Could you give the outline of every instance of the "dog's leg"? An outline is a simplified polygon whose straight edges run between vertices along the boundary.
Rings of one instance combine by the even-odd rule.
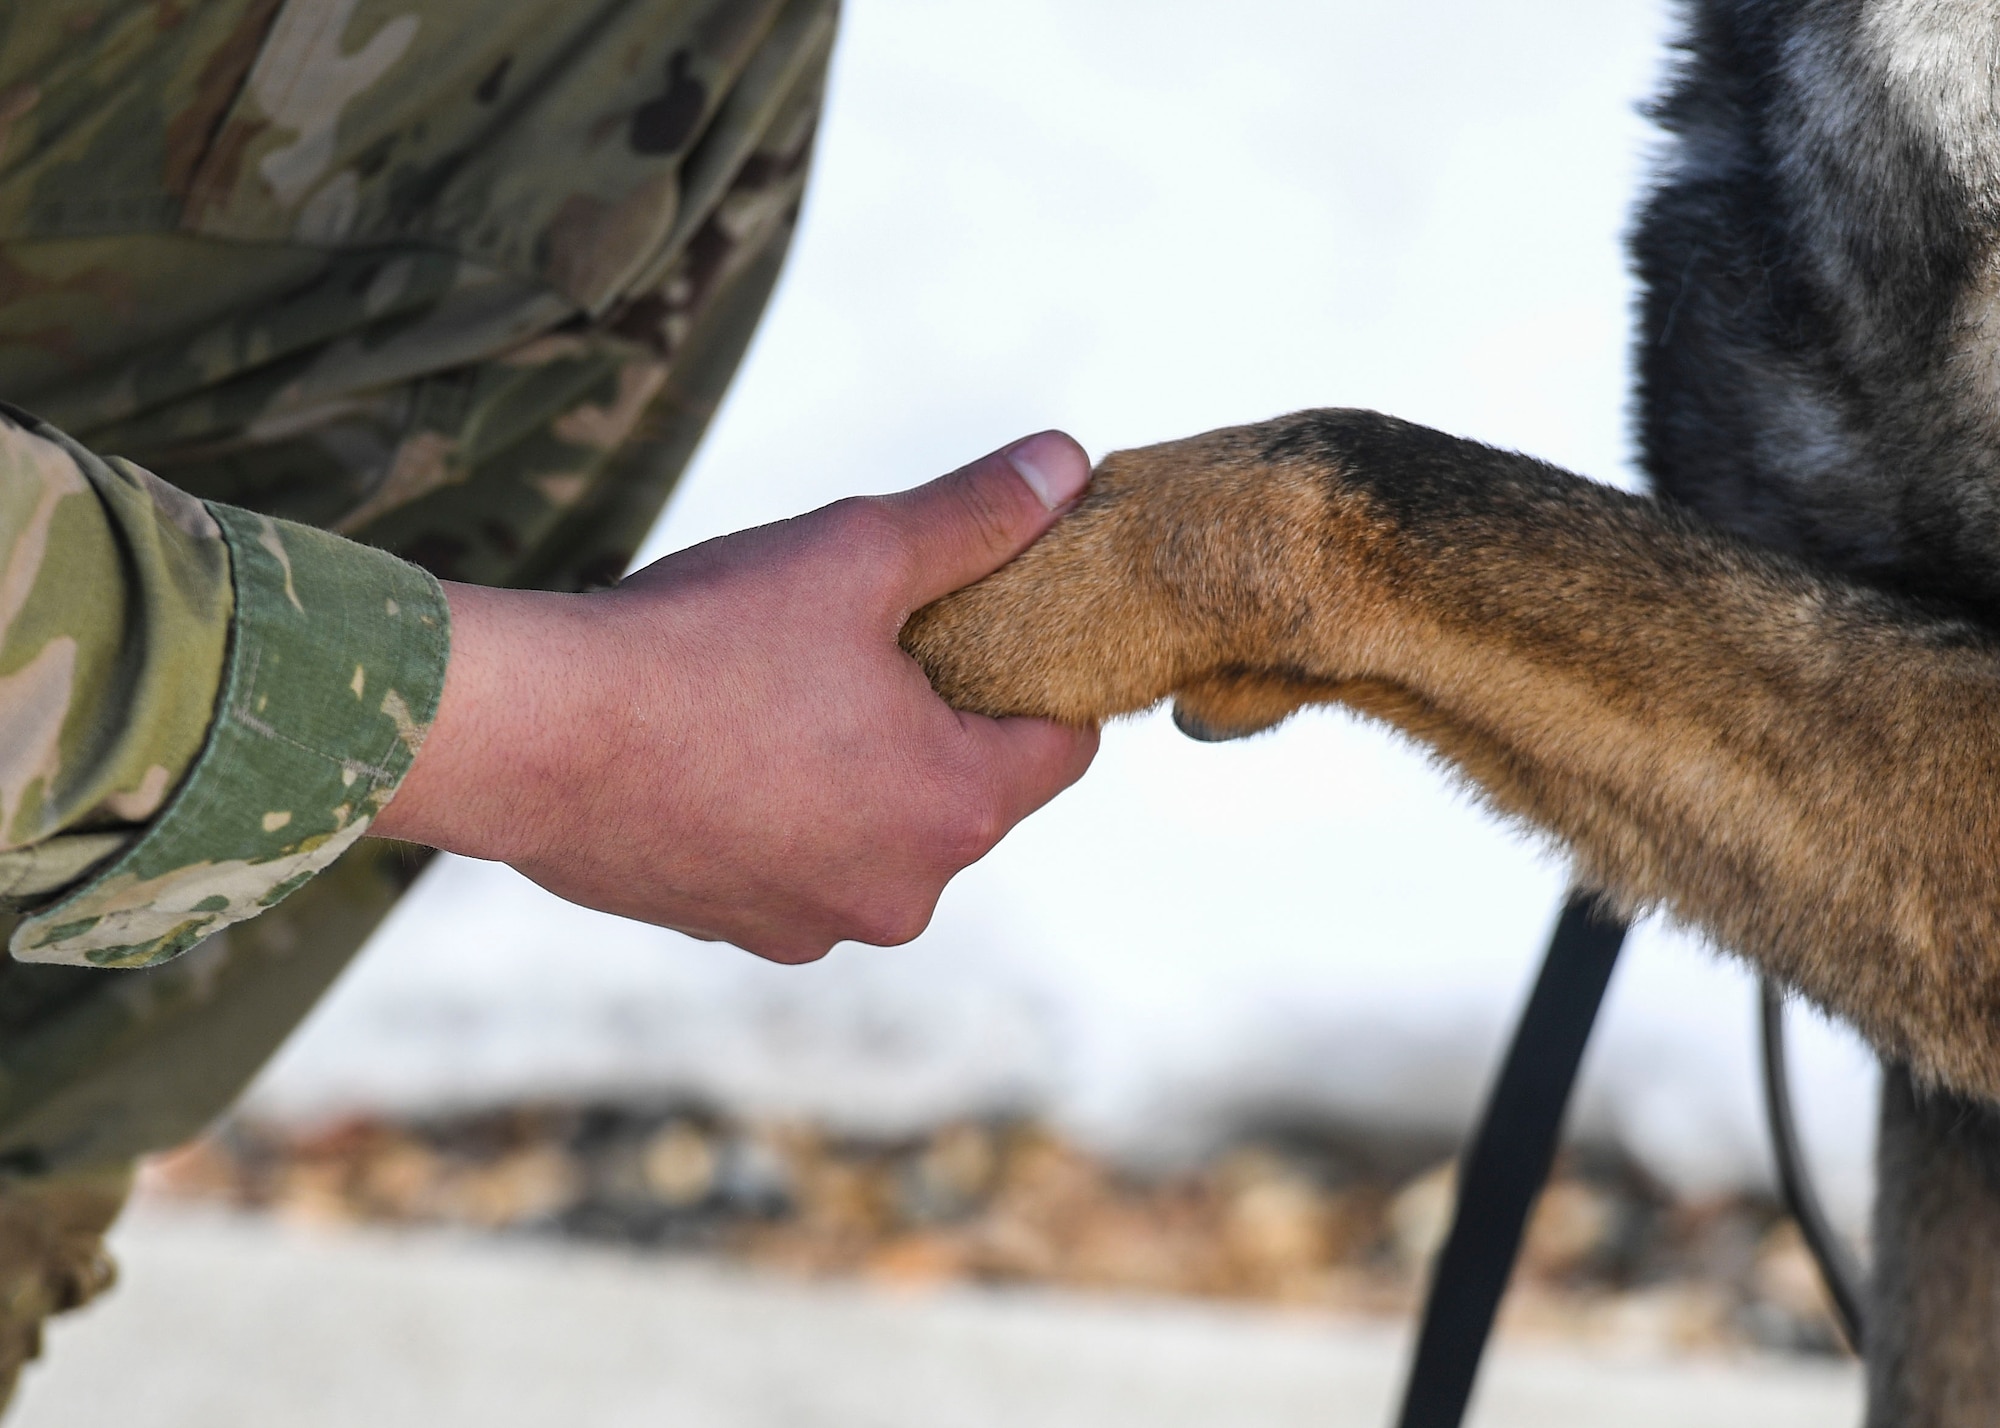
[[[2000,1110],[1985,1102],[1916,1086],[1905,1067],[1885,1067],[1875,1217],[1875,1267],[1867,1324],[1868,1428],[1987,1428],[2000,1421]]]
[[[1302,701],[1340,701],[1398,725],[1462,771],[1498,809],[1550,832],[1573,849],[1581,875],[1635,904],[1661,904],[1820,1001],[1927,1080],[2000,1096],[2000,645],[1980,629],[1755,548],[1662,504],[1600,487],[1530,460],[1365,412],[1316,412],[1107,458],[1080,507],[1015,563],[912,617],[903,639],[948,699],[977,711],[1090,722],[1182,695],[1184,724],[1224,735],[1268,724]]]

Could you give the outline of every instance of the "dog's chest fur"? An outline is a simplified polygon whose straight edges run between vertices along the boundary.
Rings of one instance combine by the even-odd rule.
[[[1633,257],[1644,288],[1638,351],[1640,451],[1655,488],[1727,527],[1873,582],[1944,603],[2000,629],[2000,5],[1983,0],[1702,0],[1686,9],[1682,57],[1655,112],[1668,134],[1658,181],[1633,230]],[[1992,1320],[2000,1283],[2000,1113],[1982,1101],[1922,1090],[1902,1067],[1886,1070],[1868,1345],[1871,1428],[2000,1422],[2000,1329]]]
[[[2000,9],[1974,0],[1706,0],[1688,9],[1681,61],[1655,111],[1668,134],[1658,185],[1641,214],[1632,245],[1644,292],[1639,354],[1641,447],[1655,486],[1729,527],[1887,585],[1948,600],[2000,625],[2000,66]]]

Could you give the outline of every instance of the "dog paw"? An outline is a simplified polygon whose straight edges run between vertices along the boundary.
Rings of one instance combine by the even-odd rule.
[[[1132,542],[1132,494],[1100,473],[1097,483],[1076,508],[1026,552],[993,574],[914,613],[901,631],[901,645],[917,660],[934,687],[953,707],[997,717],[1032,715],[1084,726],[1155,703],[1174,688],[1182,664],[1173,634],[1176,614],[1158,595]]]
[[[916,612],[902,630],[902,642],[946,700],[962,709],[995,716],[1028,715],[1087,725],[1176,697],[1176,721],[1191,737],[1229,740],[1272,727],[1303,704],[1328,697],[1322,657],[1340,642],[1328,633],[1331,613],[1350,603],[1325,461],[1312,458],[1272,459],[1272,444],[1289,438],[1302,417],[1108,455],[1077,507],[1023,554],[987,578]]]

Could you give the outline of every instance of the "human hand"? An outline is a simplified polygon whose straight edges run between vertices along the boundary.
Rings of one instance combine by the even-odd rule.
[[[898,944],[922,932],[947,881],[1083,772],[1097,749],[1096,729],[958,713],[941,701],[896,638],[911,612],[1003,565],[1047,529],[1089,481],[1089,460],[1070,437],[1049,431],[898,495],[845,500],[806,515],[708,542],[662,559],[602,594],[560,595],[448,584],[454,647],[438,715],[408,777],[370,831],[509,864],[562,898],[791,962],[814,960],[840,940]]]

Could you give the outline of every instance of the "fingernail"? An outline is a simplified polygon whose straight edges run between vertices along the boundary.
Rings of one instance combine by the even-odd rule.
[[[1036,434],[1007,449],[1003,455],[1034,492],[1046,509],[1053,511],[1068,503],[1087,485],[1091,474],[1088,462],[1074,442],[1060,433],[1051,431]]]

